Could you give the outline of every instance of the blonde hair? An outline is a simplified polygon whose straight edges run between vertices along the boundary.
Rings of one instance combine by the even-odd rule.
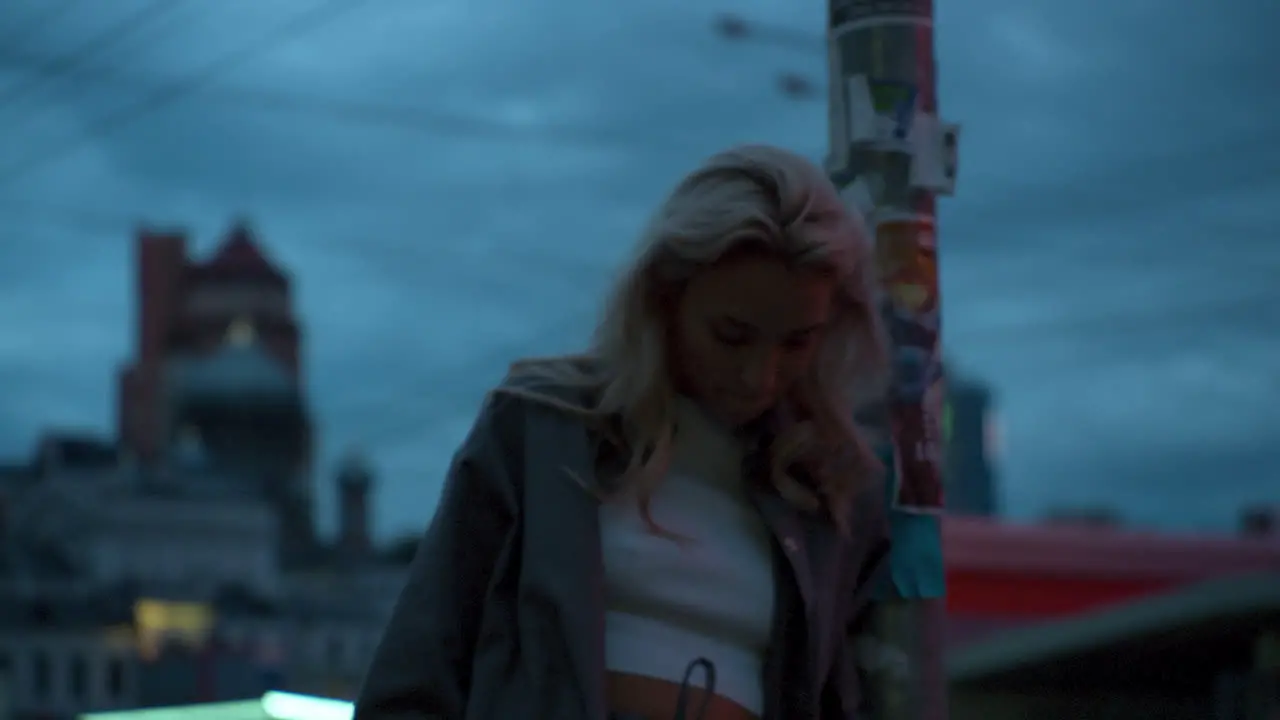
[[[559,385],[589,390],[583,407],[532,390],[502,389],[591,419],[602,432],[613,422],[622,436],[613,440],[628,452],[628,464],[607,495],[636,492],[644,522],[657,534],[672,536],[653,523],[648,501],[666,474],[674,432],[675,386],[668,367],[667,324],[658,299],[681,290],[695,274],[732,251],[746,247],[765,250],[798,267],[816,268],[837,280],[833,319],[822,337],[810,372],[788,394],[784,403],[793,412],[782,416],[764,456],[770,459],[769,481],[786,501],[803,510],[826,511],[843,530],[848,499],[880,477],[881,465],[854,422],[854,409],[867,401],[880,401],[887,370],[886,348],[874,290],[872,241],[860,215],[844,207],[834,186],[817,166],[795,153],[764,145],[746,145],[720,152],[682,180],[661,205],[642,234],[633,260],[625,266],[610,295],[586,354],[521,360],[512,366],[513,374],[532,374]],[[788,471],[798,466],[805,470],[809,482],[801,482]],[[603,494],[598,483],[587,488]]]

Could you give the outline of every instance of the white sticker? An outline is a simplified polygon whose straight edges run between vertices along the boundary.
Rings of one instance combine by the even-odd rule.
[[[863,75],[856,75],[846,79],[845,86],[847,102],[846,107],[846,127],[849,141],[854,143],[875,141],[882,136],[870,89],[868,78]]]
[[[913,124],[910,140],[912,158],[909,181],[911,186],[950,196],[954,191],[958,162],[958,125],[941,123],[936,116],[922,114],[917,116]]]

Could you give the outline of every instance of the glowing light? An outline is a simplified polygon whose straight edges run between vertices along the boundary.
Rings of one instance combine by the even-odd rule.
[[[150,599],[141,599],[134,604],[134,622],[136,627],[140,652],[144,658],[155,658],[164,643],[173,640],[197,646],[204,643],[213,629],[215,620],[213,610],[208,606],[200,603],[174,602]]]
[[[262,700],[262,708],[272,720],[350,720],[353,716],[353,707],[351,703],[337,700],[274,691],[266,693]]]
[[[348,702],[317,697],[275,691],[266,693],[260,700],[226,702],[125,711],[118,711],[81,715],[79,720],[350,720],[353,716],[353,705]]]
[[[225,339],[228,344],[234,347],[242,347],[250,345],[256,342],[256,330],[252,321],[247,318],[240,317],[232,321],[227,330]]]

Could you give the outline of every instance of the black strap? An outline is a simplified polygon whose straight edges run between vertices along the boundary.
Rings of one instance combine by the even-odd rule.
[[[690,662],[687,667],[678,693],[676,710],[673,720],[705,720],[712,696],[715,691],[716,679],[715,664],[702,656]],[[703,687],[705,693],[696,717],[687,716],[688,693],[693,672],[699,667],[704,668],[705,681]]]

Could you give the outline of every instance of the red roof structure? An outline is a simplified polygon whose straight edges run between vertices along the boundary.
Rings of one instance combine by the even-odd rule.
[[[1077,527],[1066,525],[1019,525],[985,519],[950,517],[945,520],[943,532],[948,584],[948,611],[954,616],[1000,618],[1015,622],[1066,617],[1154,595],[1204,581],[1261,572],[1280,572],[1280,539],[1275,536],[1245,537],[1155,533],[1121,528]]]
[[[1088,709],[1088,697],[1113,699],[1128,696],[1146,701],[1136,711],[1117,716],[1141,718],[1203,717],[1207,699],[1223,700],[1222,676],[1264,660],[1258,655],[1270,629],[1280,622],[1280,573],[1271,572],[1218,578],[1092,613],[1001,634],[953,653],[947,658],[954,699],[977,690],[977,698],[995,692],[1007,693],[1006,704],[1016,705],[1027,698],[1068,698],[1070,714],[1018,712],[1021,717],[1095,717]],[[1190,713],[1169,712],[1168,703],[1179,699],[1191,709]],[[1227,713],[1215,717],[1244,717]],[[1165,704],[1148,704],[1162,698]]]

